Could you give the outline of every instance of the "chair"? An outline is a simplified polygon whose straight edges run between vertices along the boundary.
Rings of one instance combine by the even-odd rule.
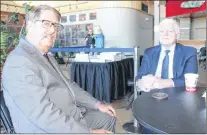
[[[129,95],[127,99],[128,99],[129,103],[127,107],[126,106],[126,110],[129,110],[131,107],[134,100],[134,92],[132,89],[132,91]],[[127,80],[127,86],[132,87],[130,88],[134,89],[134,82],[133,78],[131,78]],[[141,67],[141,64],[143,57],[141,54],[140,59],[140,63],[139,63]],[[138,92],[138,95],[141,95],[141,92]]]
[[[5,103],[5,101],[3,95],[3,91],[0,91],[0,101],[1,99],[0,106],[0,112],[1,116],[0,114],[0,119],[4,128],[6,131],[6,133],[10,134],[15,133],[11,119],[9,111]]]

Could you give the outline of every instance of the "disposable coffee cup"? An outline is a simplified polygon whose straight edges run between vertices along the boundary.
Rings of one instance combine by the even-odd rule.
[[[185,81],[185,85],[186,91],[192,92],[196,90],[197,83],[199,75],[198,74],[190,73],[186,73],[185,75],[184,73]]]

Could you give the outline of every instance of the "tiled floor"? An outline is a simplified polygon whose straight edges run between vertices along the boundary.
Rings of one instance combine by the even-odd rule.
[[[115,108],[117,115],[116,129],[116,133],[127,133],[122,127],[123,124],[127,122],[129,122],[133,120],[133,116],[131,110],[126,110],[125,108],[127,107],[128,103],[129,102],[125,99],[120,100],[112,101],[112,106]],[[61,68],[64,74],[68,79],[69,77],[69,71],[70,65],[60,65]]]

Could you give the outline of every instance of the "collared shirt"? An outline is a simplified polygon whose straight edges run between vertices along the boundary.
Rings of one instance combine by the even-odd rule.
[[[39,49],[39,51],[43,56],[45,53],[43,51],[38,48],[31,42],[25,37],[25,40],[35,47],[35,49],[36,47],[38,51]]]
[[[169,57],[169,67],[168,76],[169,74],[168,79],[174,78],[173,77],[173,66],[174,62],[173,64],[174,55],[175,47],[176,45],[171,46],[170,48],[165,48],[162,44],[161,46],[161,51],[159,59],[157,68],[155,76],[160,77],[161,77],[162,69],[162,65],[165,55],[166,55],[165,50],[170,50],[169,55],[168,53]]]

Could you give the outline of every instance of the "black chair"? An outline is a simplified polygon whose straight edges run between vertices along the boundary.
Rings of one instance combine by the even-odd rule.
[[[134,91],[132,90],[127,99],[128,99],[129,103],[127,107],[126,106],[126,110],[129,110],[131,107],[134,100]],[[134,82],[133,78],[131,78],[127,80],[127,86],[131,87],[131,89],[134,89]],[[140,59],[140,63],[139,63],[141,67],[141,64],[143,57],[141,54]],[[138,92],[138,95],[141,95],[141,92]]]
[[[10,134],[15,133],[14,130],[14,129],[11,119],[9,111],[5,103],[5,101],[3,95],[3,91],[0,91],[0,101],[1,99],[0,106],[0,115],[1,113],[0,117],[1,123],[2,121],[3,129],[7,130],[6,131],[6,134],[7,133]],[[1,132],[5,133],[5,132],[1,131]]]

